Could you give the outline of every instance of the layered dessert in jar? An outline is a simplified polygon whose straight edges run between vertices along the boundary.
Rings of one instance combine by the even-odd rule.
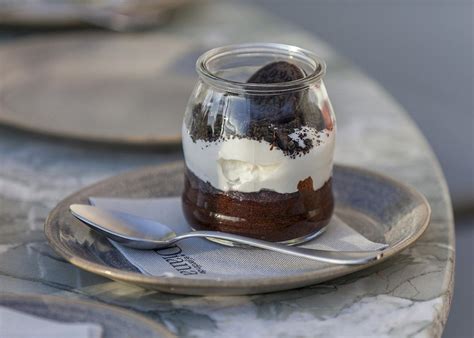
[[[182,132],[183,147],[185,159],[185,186],[182,197],[184,214],[192,227],[197,230],[211,230],[227,232],[266,240],[296,244],[312,238],[319,234],[329,222],[334,208],[331,180],[336,129],[333,111],[322,80],[325,70],[324,62],[308,51],[295,47],[277,44],[248,44],[218,48],[205,54],[197,61],[197,68],[200,78],[191,98],[185,115]]]

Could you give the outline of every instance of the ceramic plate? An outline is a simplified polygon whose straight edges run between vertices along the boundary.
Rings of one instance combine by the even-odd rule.
[[[0,123],[45,134],[91,141],[111,143],[149,145],[178,144],[181,138],[181,126],[188,99],[197,80],[194,68],[195,59],[208,48],[184,38],[159,32],[136,34],[93,33],[51,34],[19,39],[0,45]]]
[[[123,0],[51,0],[0,0],[0,20],[1,24],[51,27],[56,26],[71,26],[88,24],[115,30],[150,27],[159,24],[169,16],[172,11],[191,1],[189,0],[148,0],[141,4],[137,1]],[[122,22],[124,15],[129,16],[128,21]]]
[[[68,208],[71,203],[87,203],[90,196],[99,197],[147,198],[152,197],[177,196],[182,192],[183,163],[177,163],[169,165],[156,167],[150,167],[113,177],[77,192],[64,200],[51,212],[45,224],[45,234],[55,251],[76,266],[112,279],[167,292],[198,295],[205,294],[220,294],[227,295],[250,294],[277,291],[311,285],[351,273],[368,267],[390,258],[414,242],[419,238],[429,224],[430,208],[425,198],[413,188],[381,175],[367,170],[335,165],[333,177],[336,206],[336,215],[371,241],[388,244],[383,259],[366,265],[348,266],[324,264],[322,268],[314,269],[309,265],[305,268],[296,269],[294,274],[259,278],[241,278],[237,276],[223,280],[199,278],[195,279],[172,276],[155,277],[142,274],[123,257],[110,243],[107,239],[91,230],[71,215]]]
[[[103,338],[114,338],[137,337],[143,338],[176,337],[164,327],[144,317],[119,308],[92,302],[72,299],[57,296],[31,295],[22,295],[4,294],[0,296],[0,306],[6,307],[15,310],[36,316],[53,320],[64,323],[65,322],[75,323],[80,322],[95,323],[100,325],[103,329]]]

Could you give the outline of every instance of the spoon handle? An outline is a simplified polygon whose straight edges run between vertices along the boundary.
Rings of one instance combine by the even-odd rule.
[[[381,259],[383,255],[382,251],[329,251],[290,246],[282,244],[260,240],[232,234],[214,231],[195,231],[178,236],[171,240],[173,243],[184,239],[200,237],[211,238],[230,241],[236,243],[248,245],[250,246],[282,253],[322,262],[335,264],[354,265],[369,263],[369,262]]]

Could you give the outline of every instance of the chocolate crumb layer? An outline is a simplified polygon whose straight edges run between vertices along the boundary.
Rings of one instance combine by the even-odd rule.
[[[209,142],[225,141],[230,138],[246,138],[259,141],[267,141],[270,145],[270,149],[281,149],[284,154],[293,158],[305,154],[318,144],[314,131],[320,131],[325,129],[326,125],[321,111],[310,97],[309,89],[304,89],[295,92],[267,95],[246,95],[242,100],[242,97],[234,97],[228,93],[212,98],[206,105],[199,103],[193,107],[192,116],[187,125],[192,141],[202,140]],[[305,74],[300,68],[293,64],[283,61],[279,61],[267,65],[261,68],[248,79],[247,83],[278,83],[292,81],[303,78]],[[305,133],[300,131],[305,128],[313,130],[313,133]],[[216,97],[220,100],[215,103]]]
[[[307,236],[318,231],[328,224],[334,208],[334,203],[330,178],[319,190],[313,190],[313,182],[311,176],[299,182],[296,193],[279,193],[269,190],[247,193],[232,191],[224,192],[201,180],[186,167],[185,176],[185,187],[182,197],[184,214],[188,222],[194,229],[222,231],[270,241],[285,241]]]

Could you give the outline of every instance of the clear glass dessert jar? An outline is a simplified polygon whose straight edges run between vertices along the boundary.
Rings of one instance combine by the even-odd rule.
[[[182,130],[183,147],[186,167],[185,172],[185,186],[182,197],[183,210],[189,224],[196,230],[214,230],[238,234],[256,238],[293,244],[300,243],[313,238],[321,232],[329,222],[334,205],[331,183],[336,128],[333,110],[322,79],[326,69],[324,61],[309,51],[293,46],[263,43],[236,45],[213,49],[202,55],[196,63],[199,80],[188,103]]]

